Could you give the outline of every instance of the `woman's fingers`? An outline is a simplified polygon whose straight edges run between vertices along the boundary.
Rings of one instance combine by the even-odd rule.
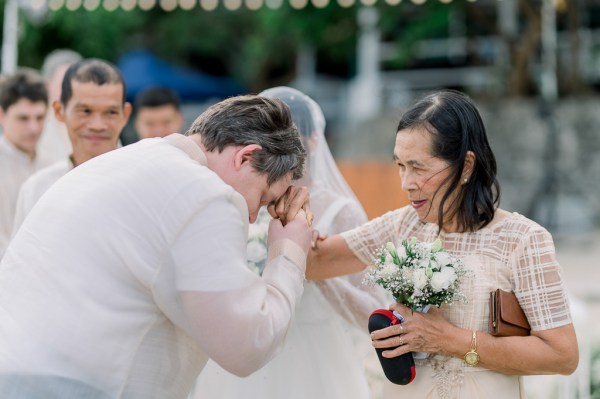
[[[308,224],[312,226],[313,216],[309,206],[309,193],[307,187],[302,187],[290,186],[282,196],[273,204],[269,204],[267,208],[270,214],[273,218],[280,219],[284,226],[289,221],[294,219],[298,212],[302,209],[306,214]]]
[[[312,224],[312,213],[309,206],[309,192],[307,188],[303,186],[299,187],[294,186],[290,186],[286,192],[287,196],[285,200],[285,205],[284,209],[285,215],[285,220],[292,220],[296,215],[300,209],[304,209],[308,216],[310,213],[310,218],[309,223]]]

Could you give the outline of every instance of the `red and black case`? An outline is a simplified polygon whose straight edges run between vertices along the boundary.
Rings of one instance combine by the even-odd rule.
[[[402,355],[398,357],[390,358],[386,358],[382,356],[383,350],[390,350],[395,348],[375,348],[376,352],[386,377],[394,384],[402,385],[406,385],[413,381],[416,375],[414,360],[411,352]],[[369,317],[368,328],[370,332],[391,326],[391,325],[400,324],[400,320],[389,310],[383,309],[379,309],[372,312],[371,316]]]

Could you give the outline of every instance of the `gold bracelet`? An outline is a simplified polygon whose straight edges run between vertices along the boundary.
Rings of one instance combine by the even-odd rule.
[[[476,366],[479,362],[480,361],[480,357],[477,351],[477,331],[473,329],[472,334],[472,338],[470,350],[464,355],[464,360],[467,365],[471,367],[472,367]]]

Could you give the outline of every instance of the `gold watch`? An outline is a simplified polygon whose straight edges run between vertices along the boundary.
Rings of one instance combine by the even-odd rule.
[[[477,339],[476,330],[472,330],[472,338],[470,350],[464,355],[464,360],[467,365],[472,367],[476,366],[479,362],[480,361],[480,357],[476,350],[477,350]]]

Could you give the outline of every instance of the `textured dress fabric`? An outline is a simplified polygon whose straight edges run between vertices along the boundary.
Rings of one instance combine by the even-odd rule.
[[[284,252],[269,261],[261,278],[247,269],[244,244],[248,233],[248,208],[242,196],[201,163],[204,155],[191,140],[179,135],[188,152],[170,144],[167,139],[149,139],[99,156],[79,166],[55,183],[37,203],[15,236],[0,266],[0,392],[3,399],[48,398],[174,399],[187,397],[195,379],[210,356],[232,373],[245,376],[259,368],[272,358],[284,339],[297,301],[302,293],[305,260]]]
[[[414,237],[421,241],[430,242],[439,237],[448,252],[461,258],[471,275],[461,283],[460,289],[467,297],[467,303],[458,302],[440,307],[443,316],[451,323],[461,328],[488,332],[489,310],[489,293],[498,288],[515,292],[533,330],[538,331],[564,326],[572,322],[566,293],[561,280],[561,269],[556,260],[553,242],[550,234],[542,227],[521,215],[514,213],[499,221],[474,232],[464,233],[438,233],[438,225],[421,222],[412,207],[404,207],[377,218],[365,225],[342,234],[348,245],[358,258],[366,264],[371,264],[378,249],[389,240],[399,245],[403,239]],[[431,399],[462,398],[524,398],[520,377],[506,375],[478,367],[467,367],[461,359],[435,353],[424,360],[417,360],[417,377],[411,384],[404,386],[387,383],[384,388],[384,397],[389,399],[407,397]]]

